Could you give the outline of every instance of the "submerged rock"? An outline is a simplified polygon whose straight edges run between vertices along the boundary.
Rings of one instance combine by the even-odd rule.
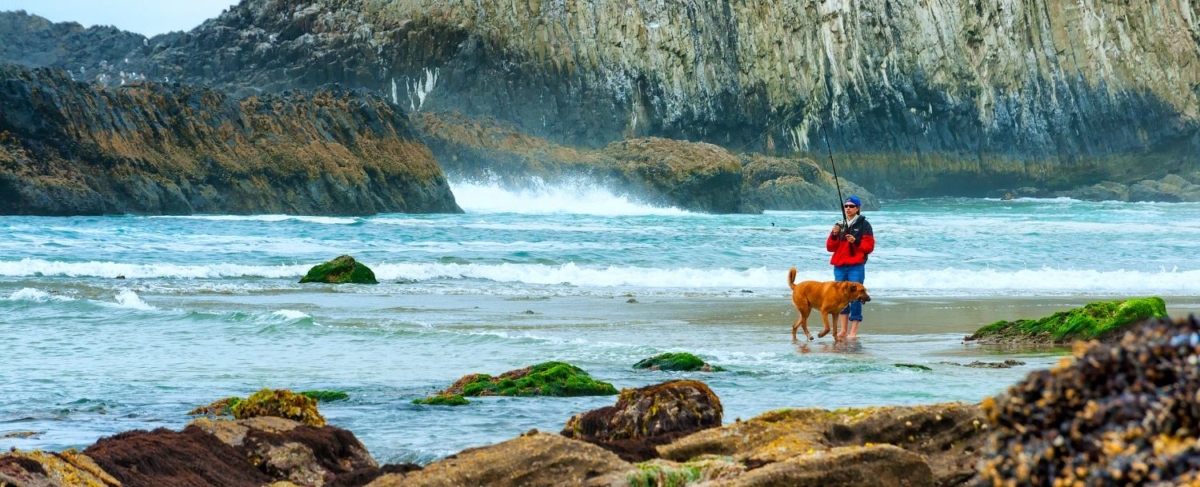
[[[972,485],[981,487],[1013,482],[1026,485],[1187,485],[1197,483],[1200,464],[1200,366],[1200,322],[1194,316],[1174,321],[1154,320],[1126,332],[1116,344],[1077,342],[1072,358],[1066,358],[1054,369],[1034,372],[999,396],[984,401],[983,408],[993,432],[987,444],[980,470]]]
[[[366,266],[358,262],[352,257],[348,255],[342,255],[332,260],[313,267],[299,282],[304,283],[312,283],[310,282],[341,284],[349,283],[360,284],[378,284],[373,271]]]
[[[1165,303],[1160,297],[1148,297],[1090,303],[1083,307],[1060,312],[1037,320],[997,321],[981,328],[963,340],[987,344],[1061,344],[1081,340],[1117,340],[1128,330],[1134,328],[1147,319],[1167,317]]]
[[[560,434],[596,444],[616,453],[626,460],[637,461],[658,457],[654,447],[694,432],[721,425],[723,409],[719,399],[708,386],[701,382],[690,380],[677,380],[635,389],[623,389],[615,405],[572,416]]]
[[[672,371],[702,371],[706,372],[715,371],[723,371],[723,368],[716,366],[712,366],[693,354],[683,352],[678,353],[664,353],[639,361],[632,366],[636,369],[642,369]]]

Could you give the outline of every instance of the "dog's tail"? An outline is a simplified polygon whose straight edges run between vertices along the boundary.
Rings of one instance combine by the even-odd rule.
[[[789,287],[793,289],[796,287],[795,280],[797,273],[797,269],[793,267],[789,269],[788,277],[788,281]]]

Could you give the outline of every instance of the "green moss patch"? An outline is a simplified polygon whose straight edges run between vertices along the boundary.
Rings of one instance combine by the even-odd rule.
[[[432,405],[445,406],[458,406],[471,404],[470,402],[461,395],[455,394],[438,394],[436,395],[427,397],[423,399],[415,399],[411,402],[414,404]]]
[[[1131,326],[1150,318],[1167,318],[1165,303],[1159,296],[1090,303],[1083,307],[1061,312],[1036,320],[998,321],[980,328],[973,335],[966,337],[966,341],[978,341],[982,343],[1059,343],[1093,339],[1104,340],[1119,336]]]
[[[724,369],[718,366],[712,366],[696,356],[685,352],[679,353],[663,353],[650,358],[644,359],[634,364],[632,368],[639,369],[674,371],[723,371]]]
[[[339,391],[332,391],[313,390],[309,391],[303,391],[298,394],[317,400],[319,402],[331,402],[335,401],[348,400],[349,396],[347,393]]]
[[[340,283],[374,284],[378,283],[373,272],[363,264],[356,262],[354,258],[344,254],[331,261],[315,266],[301,279],[299,283],[308,283],[313,282],[342,284]]]
[[[473,397],[490,396],[552,396],[556,397],[614,395],[619,391],[610,383],[594,380],[584,370],[563,362],[546,362],[532,366],[507,372],[495,377],[485,374],[473,374],[465,376],[443,391],[439,391],[437,395]],[[436,400],[433,398],[427,398],[421,401]]]

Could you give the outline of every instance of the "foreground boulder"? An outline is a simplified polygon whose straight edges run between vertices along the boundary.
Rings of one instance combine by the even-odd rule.
[[[615,405],[576,415],[569,419],[561,433],[565,436],[596,444],[616,453],[626,460],[640,461],[658,457],[654,447],[695,432],[721,425],[723,409],[718,397],[702,382],[691,380],[677,380],[635,389],[623,389]]]
[[[981,328],[963,340],[987,344],[1068,344],[1077,340],[1091,340],[1112,341],[1119,340],[1126,331],[1136,327],[1144,320],[1167,317],[1165,303],[1159,296],[1090,303],[1083,307],[1060,312],[1037,320],[998,321]]]
[[[983,402],[983,409],[994,432],[987,443],[982,466],[973,484],[981,487],[1015,482],[1020,485],[1195,485],[1200,479],[1200,374],[1200,322],[1194,316],[1174,321],[1154,320],[1126,332],[1119,342],[1111,345],[1093,342],[1076,344],[1073,360],[1065,358],[1059,368],[1035,372],[1000,396]]]
[[[462,396],[472,397],[485,396],[545,396],[562,397],[608,395],[617,394],[615,387],[609,383],[592,379],[584,369],[562,362],[546,362],[525,368],[509,371],[495,377],[485,374],[470,374],[461,378],[449,387],[426,399],[414,401],[423,404],[461,404]]]
[[[342,476],[349,474],[357,476],[380,470],[378,465],[361,442],[349,431],[331,426],[315,427],[279,417],[264,416],[233,421],[199,418],[191,424],[216,437],[239,452],[247,461],[272,478],[289,481],[299,485],[325,485]]]
[[[814,408],[791,409],[768,412],[746,421],[698,432],[657,448],[662,458],[682,462],[713,455],[728,457],[753,470],[777,463],[792,461],[837,448],[890,444],[923,457],[936,485],[958,485],[971,476],[988,429],[978,406],[962,403],[946,403],[925,406],[827,410]],[[912,457],[893,455],[885,452],[869,457],[882,462],[897,462],[906,466]],[[913,471],[916,479],[925,479],[924,473]],[[874,468],[886,470],[892,468],[878,465]]]
[[[124,487],[191,486],[219,485],[230,487],[257,487],[271,482],[273,478],[257,468],[239,451],[196,426],[189,426],[179,432],[161,428],[152,431],[136,430],[101,439],[83,451]]]
[[[107,473],[89,457],[73,449],[57,453],[37,451],[25,452],[15,450],[0,455],[0,486],[22,487],[26,486],[49,487],[111,487],[120,485],[119,481]]]
[[[509,487],[553,487],[569,485],[582,485],[586,480],[612,473],[628,471],[632,466],[606,450],[584,442],[568,439],[558,435],[539,432],[535,430],[520,437],[491,446],[469,449],[433,463],[418,471],[407,473],[382,475],[368,486],[373,487],[470,486]]]
[[[352,257],[348,255],[342,255],[332,260],[313,267],[299,282],[304,283],[324,283],[343,284],[347,283],[362,284],[378,284],[373,271],[366,266],[358,262]]]

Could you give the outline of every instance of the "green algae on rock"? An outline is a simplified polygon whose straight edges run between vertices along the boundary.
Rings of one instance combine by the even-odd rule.
[[[717,366],[712,366],[696,356],[686,352],[678,353],[664,353],[640,361],[634,364],[632,368],[639,369],[662,370],[667,371],[700,371],[709,372],[724,371],[724,368]]]
[[[373,272],[363,264],[356,262],[352,256],[342,255],[331,261],[315,266],[301,279],[300,283],[316,282],[321,283],[337,283],[376,284],[378,283]]]
[[[430,405],[445,406],[458,406],[471,404],[470,402],[461,395],[457,394],[437,394],[421,399],[415,399],[411,402],[414,404]]]
[[[294,393],[289,390],[264,388],[234,405],[230,409],[235,419],[243,419],[260,416],[271,416],[294,420],[312,426],[324,426],[327,422],[317,409],[317,400],[303,395]]]
[[[1164,301],[1159,296],[1090,303],[1083,307],[1061,312],[1036,320],[998,321],[983,327],[964,339],[987,344],[1019,344],[1066,343],[1077,340],[1110,340],[1119,339],[1122,332],[1128,330],[1132,325],[1151,318],[1167,318]]]
[[[346,392],[337,391],[312,390],[308,391],[299,392],[299,394],[313,399],[319,402],[330,402],[344,400],[348,400],[349,396]]]
[[[612,384],[592,379],[584,369],[562,362],[552,361],[506,372],[496,377],[485,374],[472,374],[462,377],[448,388],[437,393],[437,395],[477,397],[482,396],[552,396],[556,397],[614,395],[619,393]],[[427,397],[424,401],[434,400]]]

